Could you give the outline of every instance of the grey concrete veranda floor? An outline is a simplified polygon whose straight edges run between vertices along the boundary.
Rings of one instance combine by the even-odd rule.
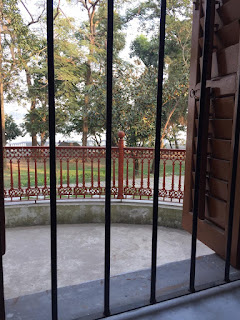
[[[4,270],[5,298],[11,298],[42,291],[50,289],[50,231],[49,226],[42,226],[38,227],[12,228],[7,229],[6,239],[7,245],[7,251],[4,257]],[[79,225],[58,225],[58,286],[62,287],[103,278],[104,266],[104,225],[100,224],[83,224]],[[114,224],[112,228],[111,253],[111,275],[115,275],[143,269],[149,268],[151,263],[151,226],[135,225],[128,225]],[[163,265],[170,262],[178,261],[189,259],[190,255],[191,236],[186,232],[181,230],[159,227],[158,234],[158,265]],[[197,256],[207,255],[213,252],[200,242],[198,242],[197,251]]]

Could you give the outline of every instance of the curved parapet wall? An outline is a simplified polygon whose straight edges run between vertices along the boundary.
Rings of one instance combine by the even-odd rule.
[[[105,207],[104,201],[95,201],[85,202],[87,201],[59,201],[57,208],[57,218],[59,224],[70,224],[93,223],[104,223]],[[44,225],[48,225],[50,220],[50,210],[49,203],[44,202],[32,203],[28,202],[24,203],[12,203],[6,205],[6,226],[9,227],[25,226]],[[152,202],[134,201],[112,201],[112,223],[146,224],[152,224]],[[182,210],[182,205],[173,205],[159,204],[159,225],[174,228],[181,228]]]

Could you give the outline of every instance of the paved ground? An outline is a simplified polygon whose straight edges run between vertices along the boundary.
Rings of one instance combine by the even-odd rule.
[[[32,227],[7,229],[7,252],[4,257],[5,295],[7,299],[50,289],[50,230],[47,225],[42,227]],[[84,224],[80,225],[58,225],[58,286],[62,287],[103,278],[104,262],[104,226],[101,224]],[[149,268],[151,263],[151,226],[131,225],[119,225],[112,225],[111,260],[111,275],[115,275],[143,269]],[[163,265],[167,263],[189,259],[190,253],[191,238],[189,234],[184,231],[174,229],[159,227],[158,252],[158,265]],[[198,245],[197,256],[212,254],[211,250],[199,242]]]

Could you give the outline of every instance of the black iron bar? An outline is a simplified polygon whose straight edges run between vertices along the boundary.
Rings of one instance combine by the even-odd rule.
[[[232,161],[232,165],[231,186],[230,190],[229,213],[228,219],[227,240],[226,259],[225,266],[225,280],[226,282],[230,282],[230,265],[231,253],[232,243],[233,225],[234,211],[235,201],[236,183],[238,166],[239,146],[240,124],[240,69],[239,67],[238,74],[238,82],[237,101],[236,106],[237,104],[236,121],[234,139],[233,157]]]
[[[0,319],[5,320],[5,310],[4,295],[3,266],[3,262],[2,255],[4,254],[5,250],[5,217],[4,196],[4,166],[3,151],[4,153],[3,146],[3,140],[2,119],[2,114],[0,109]]]
[[[192,292],[195,292],[195,280],[196,258],[197,229],[198,227],[198,216],[199,202],[200,180],[201,158],[203,132],[205,123],[204,122],[204,114],[206,111],[206,99],[207,95],[206,84],[208,79],[209,73],[209,54],[210,50],[211,32],[212,2],[216,0],[207,0],[206,5],[204,36],[203,61],[202,63],[201,74],[200,101],[199,115],[198,120],[198,129],[197,148],[196,161],[195,176],[194,195],[193,210],[192,233],[191,258],[190,277],[190,286],[189,290]]]
[[[150,302],[151,304],[156,303],[156,278],[157,256],[157,241],[158,219],[158,204],[159,182],[160,158],[161,129],[162,110],[163,90],[164,62],[165,40],[166,13],[166,0],[162,0],[161,3],[160,31],[159,44],[158,76],[157,102],[156,115],[156,122],[155,145],[155,157],[154,184],[153,207],[153,214],[152,237],[152,250],[151,273],[151,285]]]
[[[57,220],[56,197],[56,160],[55,137],[55,84],[54,77],[55,79],[54,70],[54,41],[53,18],[53,0],[47,0],[47,45],[48,67],[48,90],[49,112],[49,129],[50,151],[50,204],[51,226],[51,283],[52,305],[52,319],[57,320],[58,318],[57,289]]]
[[[112,123],[112,96],[113,76],[113,72],[112,68],[113,64],[113,29],[114,7],[114,0],[108,0],[108,15],[107,38],[107,85],[106,108],[106,168],[105,179],[106,183],[105,200],[105,263],[104,286],[104,316],[110,316],[110,251],[111,229],[111,163]]]

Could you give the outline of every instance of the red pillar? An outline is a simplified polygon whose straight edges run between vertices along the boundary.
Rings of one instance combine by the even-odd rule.
[[[122,131],[121,130],[118,134],[119,139],[118,146],[119,150],[118,167],[118,199],[123,199],[124,197],[123,182],[123,178],[124,160],[124,139],[125,133]]]

